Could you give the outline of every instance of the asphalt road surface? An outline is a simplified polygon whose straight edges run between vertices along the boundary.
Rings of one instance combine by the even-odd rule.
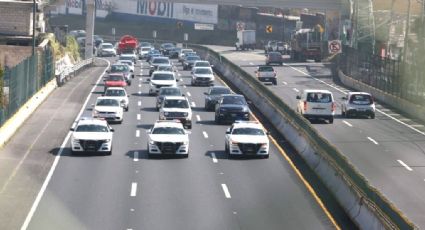
[[[340,108],[341,98],[349,89],[335,83],[332,79],[330,70],[327,64],[310,62],[302,63],[292,63],[288,61],[282,66],[274,66],[278,77],[278,86],[269,85],[271,90],[289,105],[296,110],[296,95],[305,89],[326,89],[331,91],[338,104],[337,115],[333,125],[325,122],[314,122],[313,126],[326,138],[345,154],[353,165],[369,180],[371,184],[382,192],[411,220],[421,228],[425,228],[425,179],[425,130],[424,125],[398,112],[377,103],[376,119],[348,118],[342,117]],[[254,74],[256,66],[265,64],[264,51],[257,51],[236,52],[230,47],[211,46],[214,50],[219,51],[225,56],[248,72]]]

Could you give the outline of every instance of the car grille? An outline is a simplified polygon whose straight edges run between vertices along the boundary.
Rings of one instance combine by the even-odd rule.
[[[177,152],[177,151],[183,143],[179,142],[175,143],[171,142],[156,142],[156,144],[160,151],[164,154],[173,154]]]
[[[260,148],[261,146],[261,144],[244,143],[239,143],[238,146],[241,152],[245,154],[256,154]]]
[[[196,80],[199,81],[210,81],[210,78],[206,77],[197,77]]]
[[[156,85],[155,84],[156,88],[160,89],[158,88],[165,87],[170,87],[173,85]]]
[[[243,110],[243,108],[226,108],[225,111],[226,112],[234,113],[235,112],[242,112]]]
[[[168,116],[167,114],[166,117],[185,117],[185,113],[183,112],[168,112]]]
[[[80,140],[80,144],[82,148],[86,151],[97,151],[102,145],[102,144],[106,142],[103,140]]]
[[[116,113],[114,112],[98,112],[99,115],[114,114]]]

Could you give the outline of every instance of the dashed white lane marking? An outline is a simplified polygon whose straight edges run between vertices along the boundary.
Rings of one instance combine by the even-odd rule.
[[[229,190],[226,184],[221,184],[222,188],[226,198],[230,199],[231,197]]]
[[[136,130],[136,137],[140,137],[140,130]]]
[[[204,138],[208,138],[208,136],[207,132],[203,131],[203,134]]]
[[[287,85],[288,83],[284,81],[282,81],[282,84]]]
[[[353,127],[353,125],[348,122],[344,120],[342,122],[348,126],[351,127]]]
[[[141,101],[138,101],[138,106],[141,106]]]
[[[251,65],[256,65],[252,62],[248,63]]]
[[[134,182],[131,184],[131,188],[130,195],[131,197],[135,197],[137,193],[137,184],[138,183]]]
[[[187,94],[190,98],[191,94],[190,91],[189,93],[188,91]]]
[[[183,85],[183,88],[187,88],[187,86],[185,85]]]
[[[400,164],[404,167],[409,171],[413,171],[413,169],[411,168],[405,163],[401,160],[397,160],[399,164]]]
[[[214,163],[218,163],[218,161],[214,152],[212,152],[211,155],[213,162]]]
[[[141,120],[141,114],[137,114],[137,120]]]
[[[384,112],[385,111],[390,111],[387,109],[384,108],[380,109],[376,109],[376,111],[384,115],[398,123],[403,125],[415,131],[420,134],[424,135],[425,137],[425,132],[421,131],[414,127],[406,123],[401,119],[396,118]],[[309,74],[290,65],[285,63],[283,63],[284,65],[289,67],[307,76],[311,77],[311,78],[324,84],[335,89],[340,92],[345,94],[345,92],[344,91],[339,89],[324,81],[314,77]]]
[[[376,145],[378,145],[378,142],[372,138],[371,137],[367,137],[368,139]]]
[[[138,86],[139,88],[143,86],[141,85],[140,83]]]
[[[199,115],[196,115],[196,117],[197,121],[201,121],[201,119]]]
[[[143,93],[140,91],[138,91],[138,94],[141,95]]]
[[[139,152],[136,151],[135,153],[134,151],[133,160],[134,161],[136,162],[139,161]]]
[[[196,106],[195,102],[191,102],[191,106],[193,107],[197,107]]]
[[[292,89],[296,92],[298,92],[300,91],[296,88],[294,88]]]

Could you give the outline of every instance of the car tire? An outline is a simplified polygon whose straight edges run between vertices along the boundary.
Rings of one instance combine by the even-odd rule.
[[[215,117],[215,123],[217,124],[221,124],[221,123],[220,119],[216,116]]]
[[[370,118],[373,119],[375,119],[375,113],[371,114]]]
[[[192,129],[192,122],[190,122],[188,126],[187,124],[187,127],[188,129]]]
[[[265,155],[262,155],[263,160],[264,159],[268,159],[269,158],[269,154]]]
[[[105,155],[110,155],[108,156],[112,155],[112,147],[111,150],[105,153]]]
[[[328,122],[329,120],[329,124],[333,124],[334,118],[332,117],[330,118],[329,118]]]
[[[346,117],[346,113],[343,109],[341,112],[341,116]]]
[[[129,107],[127,106],[125,109],[126,113],[127,112],[129,111]]]
[[[271,83],[273,83],[273,85],[277,85],[277,80],[275,80]]]
[[[225,145],[225,154],[229,156],[230,156],[230,152],[228,146],[229,145]]]

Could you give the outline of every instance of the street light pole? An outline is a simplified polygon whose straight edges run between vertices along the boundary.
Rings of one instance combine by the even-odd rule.
[[[36,0],[33,0],[33,9],[32,28],[33,26],[32,31],[32,53],[33,57],[35,53],[36,40],[35,42],[35,28],[36,22],[35,24],[36,18]]]
[[[408,40],[408,36],[410,29],[410,23],[411,5],[411,0],[408,0],[408,9],[407,13],[406,26],[404,40],[403,57],[403,61],[404,65],[406,65],[407,57],[406,58],[407,52]]]

